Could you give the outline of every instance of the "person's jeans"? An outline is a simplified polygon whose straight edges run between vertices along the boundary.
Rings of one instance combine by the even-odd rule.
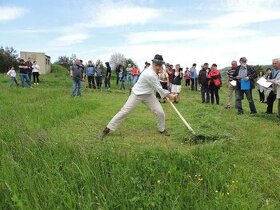
[[[257,112],[253,99],[252,92],[251,88],[250,90],[243,90],[237,89],[236,92],[237,95],[236,98],[237,103],[236,101],[237,108],[239,113],[243,113],[242,103],[241,101],[244,97],[244,93],[245,93],[247,100],[248,100],[251,113],[257,113]]]
[[[208,85],[202,85],[201,87],[201,91],[202,103],[209,103],[209,98],[210,100],[209,94],[209,90]]]
[[[77,80],[73,79],[72,92],[72,96],[81,96],[81,92],[82,82],[81,80]]]
[[[18,85],[16,77],[11,77],[9,81],[9,86],[12,86],[14,82],[15,82],[18,87]]]
[[[29,88],[30,86],[31,88],[31,84],[28,74],[22,73],[20,73],[21,85],[23,87],[24,87],[24,83],[26,80],[26,82]]]
[[[191,78],[191,90],[193,90],[197,91],[197,78]]]
[[[131,86],[132,86],[133,76],[130,74],[128,74],[127,77],[127,84]]]

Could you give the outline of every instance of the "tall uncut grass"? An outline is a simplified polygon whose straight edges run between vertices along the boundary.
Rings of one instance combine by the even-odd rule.
[[[180,104],[175,104],[196,132],[208,136],[212,141],[196,144],[192,141],[191,134],[176,115],[169,104],[162,104],[166,114],[166,126],[172,135],[167,138],[160,135],[156,129],[155,116],[143,105],[138,106],[120,126],[117,131],[109,135],[102,143],[95,137],[127,100],[129,90],[119,91],[114,81],[110,92],[104,90],[100,91],[83,88],[82,97],[70,98],[71,82],[66,69],[53,64],[53,73],[41,77],[41,83],[31,89],[26,88],[8,87],[6,76],[1,75],[0,82],[0,201],[0,209],[151,209],[280,209],[280,124],[275,115],[267,115],[260,113],[265,111],[267,105],[259,103],[255,89],[255,101],[258,111],[256,116],[250,116],[247,100],[243,101],[245,114],[237,117],[235,109],[225,110],[224,106],[226,91],[225,86],[220,90],[222,105],[209,105],[201,104],[200,93],[183,87]]]

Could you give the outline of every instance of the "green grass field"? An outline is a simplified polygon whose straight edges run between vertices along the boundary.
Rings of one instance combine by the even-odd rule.
[[[0,167],[0,209],[44,209],[48,210],[59,209],[201,209],[280,209],[280,122],[275,115],[267,116],[261,113],[265,111],[267,105],[259,103],[256,90],[254,99],[259,113],[255,116],[250,116],[247,100],[243,101],[245,115],[238,116],[235,109],[225,110],[224,106],[226,91],[224,86],[220,91],[221,105],[201,105],[200,93],[191,91],[184,86],[180,102],[176,106],[196,132],[210,137],[211,141],[194,145],[190,133],[168,103],[162,104],[166,114],[166,126],[172,135],[168,137],[161,136],[156,129],[155,116],[143,105],[138,106],[120,126],[117,131],[109,135],[104,142],[97,141],[96,136],[119,110],[128,98],[128,90],[120,91],[115,87],[115,81],[112,81],[113,87],[111,92],[91,90],[83,88],[82,97],[74,98],[70,97],[71,89],[71,80],[64,69],[54,65],[54,72],[41,78],[42,82],[32,89],[24,88],[8,87],[6,76],[0,75],[0,152],[1,158]]]

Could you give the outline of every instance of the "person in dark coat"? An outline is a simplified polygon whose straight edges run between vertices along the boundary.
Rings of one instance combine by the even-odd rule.
[[[238,112],[236,113],[240,115],[244,113],[242,106],[242,100],[244,97],[244,93],[249,103],[251,114],[256,114],[257,112],[253,99],[252,90],[254,87],[254,80],[257,76],[257,74],[253,66],[247,65],[247,61],[246,57],[242,57],[239,61],[240,63],[233,75],[233,80],[237,80],[236,89],[236,103]]]

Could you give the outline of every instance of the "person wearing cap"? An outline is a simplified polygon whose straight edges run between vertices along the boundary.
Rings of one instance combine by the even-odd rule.
[[[101,140],[111,132],[109,131],[115,131],[124,118],[138,105],[142,102],[151,109],[151,111],[155,113],[157,118],[157,128],[160,133],[166,136],[169,136],[169,134],[165,128],[165,115],[162,107],[160,103],[157,99],[154,93],[155,91],[159,93],[162,98],[166,97],[173,101],[177,95],[172,94],[167,90],[163,89],[160,83],[159,79],[158,74],[162,69],[162,65],[165,63],[162,56],[157,54],[152,61],[152,66],[146,69],[140,74],[139,79],[132,89],[129,97],[125,104],[122,108],[112,119],[107,125],[99,137]]]
[[[247,60],[245,57],[241,57],[239,61],[240,63],[233,75],[233,80],[237,80],[236,91],[236,102],[237,110],[238,110],[237,114],[243,114],[242,102],[241,102],[245,94],[247,99],[249,103],[251,114],[256,114],[257,112],[253,99],[252,90],[254,87],[254,80],[257,76],[256,72],[253,66],[247,65]]]

